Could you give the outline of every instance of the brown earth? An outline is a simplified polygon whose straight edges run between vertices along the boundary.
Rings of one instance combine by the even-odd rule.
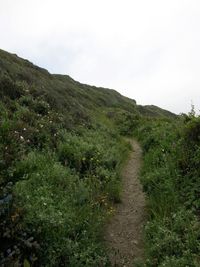
[[[105,233],[105,241],[109,251],[109,256],[112,266],[122,266],[127,267],[134,266],[134,261],[138,260],[143,258],[144,254],[143,237],[143,228],[145,220],[145,197],[143,192],[142,187],[139,181],[139,171],[141,166],[142,160],[142,151],[138,143],[134,140],[129,140],[133,150],[130,155],[126,165],[122,173],[122,202],[116,206],[116,212],[107,226]]]

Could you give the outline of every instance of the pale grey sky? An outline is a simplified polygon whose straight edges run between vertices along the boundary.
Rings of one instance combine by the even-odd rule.
[[[191,100],[198,111],[200,107],[200,0],[88,0],[0,0],[0,48],[17,54],[48,70],[52,73],[68,74],[73,78],[83,83],[115,89],[124,95],[134,99],[140,104],[154,104],[177,113],[190,111]]]

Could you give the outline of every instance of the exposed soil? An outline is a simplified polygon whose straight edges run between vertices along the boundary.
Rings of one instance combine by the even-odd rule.
[[[109,256],[112,266],[122,266],[127,267],[134,266],[134,261],[143,258],[144,249],[143,248],[143,228],[145,220],[145,197],[143,192],[142,187],[139,181],[139,171],[141,166],[142,158],[142,151],[138,143],[134,140],[129,140],[133,150],[130,155],[126,165],[122,173],[122,202],[116,206],[116,212],[109,223],[106,230],[105,235],[105,241],[107,246],[109,250]]]

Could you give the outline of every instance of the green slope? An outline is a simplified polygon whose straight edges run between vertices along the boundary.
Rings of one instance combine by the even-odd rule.
[[[73,110],[75,106],[83,109],[87,109],[95,108],[100,106],[111,107],[122,107],[126,110],[134,111],[135,105],[135,101],[127,98],[121,95],[114,90],[110,90],[103,88],[98,88],[94,86],[90,86],[77,82],[70,77],[66,75],[59,75],[51,74],[47,71],[34,65],[26,60],[20,58],[15,55],[10,54],[0,49],[0,69],[1,73],[6,74],[12,79],[16,81],[26,81],[28,84],[36,87],[36,89],[42,93],[46,93],[50,100],[50,101],[54,101],[55,106],[59,108],[71,109]]]
[[[120,171],[129,151],[129,147],[121,135],[131,135],[137,126],[145,117],[134,100],[129,99],[112,90],[82,84],[65,75],[53,75],[27,61],[7,52],[0,50],[0,266],[7,266],[100,266],[109,266],[109,261],[104,247],[102,243],[102,230],[105,222],[113,212],[113,202],[120,202]],[[169,118],[169,114],[165,111],[155,109],[150,111],[154,116]],[[150,110],[143,107],[144,111]]]
[[[174,115],[167,111],[154,106],[137,106],[136,101],[123,96],[114,90],[106,89],[79,83],[67,75],[50,74],[47,70],[37,67],[28,61],[20,58],[16,55],[0,50],[0,76],[7,74],[13,81],[26,81],[29,85],[34,86],[38,93],[45,93],[48,100],[57,108],[67,110],[71,113],[75,113],[79,112],[80,114],[89,113],[93,110],[99,107],[119,108],[134,113],[138,113],[142,115],[170,117]]]
[[[162,118],[163,117],[168,118],[172,118],[172,119],[177,117],[177,115],[171,112],[156,106],[152,105],[146,105],[144,106],[138,105],[137,108],[141,115],[142,114],[143,116],[152,117],[158,117]]]

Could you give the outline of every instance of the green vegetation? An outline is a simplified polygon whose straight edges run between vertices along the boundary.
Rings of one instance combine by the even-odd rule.
[[[139,117],[135,101],[125,98],[115,91],[102,88],[97,88],[81,84],[73,80],[69,76],[52,75],[27,61],[0,50],[0,187],[0,266],[18,265],[33,266],[105,266],[109,263],[101,239],[101,233],[105,221],[113,212],[113,202],[120,202],[120,170],[129,150],[129,146],[121,137],[120,133],[128,133],[132,126],[131,117],[138,121]]]
[[[146,237],[146,260],[143,266],[150,267],[196,267],[200,265],[200,229],[199,217],[200,203],[199,199],[200,191],[199,177],[200,173],[200,118],[195,116],[193,111],[188,115],[177,116],[167,111],[154,106],[138,106],[135,101],[122,96],[115,91],[82,84],[65,75],[53,75],[27,61],[0,50],[0,266],[61,266],[110,266],[102,240],[102,232],[106,219],[113,214],[113,203],[120,202],[120,171],[129,152],[129,146],[122,137],[135,134],[143,145],[144,163],[141,178],[148,200],[149,219],[145,229]]]
[[[143,266],[150,267],[183,267],[187,266],[194,267],[200,266],[200,228],[199,217],[200,203],[199,199],[200,189],[200,166],[199,162],[200,156],[200,118],[190,114],[189,116],[184,115],[178,120],[170,122],[166,120],[149,120],[142,123],[137,132],[139,139],[143,144],[144,156],[144,164],[141,176],[142,183],[148,199],[148,207],[149,219],[145,228],[146,238],[146,262]]]
[[[108,260],[101,244],[100,234],[104,221],[112,213],[112,203],[120,201],[120,171],[121,165],[130,147],[122,139],[115,128],[108,128],[99,122],[90,122],[86,119],[75,126],[69,122],[66,114],[62,114],[48,103],[44,94],[37,94],[36,89],[25,82],[15,82],[5,75],[1,79],[1,123],[0,127],[1,137],[0,143],[1,149],[0,160],[1,198],[1,226],[0,230],[1,244],[1,264],[7,266],[15,263],[45,266],[106,266]]]

